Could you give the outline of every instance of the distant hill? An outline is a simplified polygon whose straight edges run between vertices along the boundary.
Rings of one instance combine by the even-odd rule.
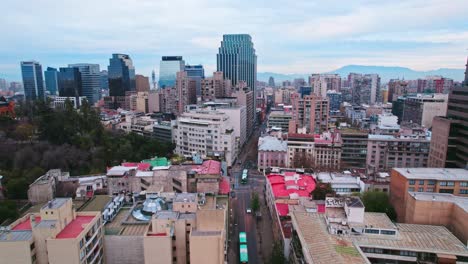
[[[339,74],[343,77],[346,77],[350,72],[367,74],[368,73],[375,73],[379,74],[383,82],[387,82],[391,79],[403,78],[409,80],[414,79],[423,78],[429,75],[441,75],[445,77],[450,78],[456,81],[462,81],[464,78],[464,69],[452,69],[444,68],[428,71],[417,71],[404,67],[375,66],[353,65],[347,65],[330,72]],[[296,78],[304,78],[307,82],[307,79],[310,74],[283,74],[267,72],[256,73],[258,80],[267,82],[270,76],[274,76],[275,82],[281,82],[285,80],[292,80]]]

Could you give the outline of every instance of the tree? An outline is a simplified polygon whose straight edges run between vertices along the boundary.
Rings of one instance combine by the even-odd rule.
[[[252,199],[251,202],[251,208],[254,213],[258,211],[260,208],[259,198],[257,193],[253,193]]]
[[[31,140],[32,137],[34,132],[34,126],[30,124],[26,123],[25,123],[17,126],[14,133],[15,134],[15,138],[21,141]]]
[[[276,241],[275,241],[273,245],[273,247],[270,261],[269,262],[269,263],[274,264],[284,264],[285,262],[285,260],[283,250],[280,244]]]
[[[310,152],[309,154],[306,152],[298,152],[294,154],[293,161],[293,167],[296,168],[314,168],[315,166],[315,161]]]
[[[18,217],[17,207],[15,202],[11,201],[4,201],[0,202],[0,224],[6,220],[9,219],[14,219]]]
[[[326,183],[318,182],[315,189],[310,193],[314,200],[325,200],[325,199],[329,193],[330,194],[334,195],[335,193],[330,183]]]
[[[361,197],[365,207],[366,212],[377,212],[386,213],[391,220],[396,220],[396,212],[394,208],[391,204],[389,200],[389,197],[387,193],[379,191],[368,191],[363,193]]]

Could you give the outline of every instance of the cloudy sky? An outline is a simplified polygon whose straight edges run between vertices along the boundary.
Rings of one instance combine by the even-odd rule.
[[[152,69],[158,70],[160,57],[164,55],[182,55],[189,64],[203,64],[208,72],[215,70],[217,49],[224,33],[248,33],[252,35],[258,58],[258,72],[269,71],[281,73],[305,73],[330,71],[348,64],[399,66],[409,67],[416,70],[426,70],[442,68],[463,68],[468,54],[468,0],[422,0],[388,1],[361,0],[357,1],[265,0],[103,0],[58,1],[54,0],[2,0],[0,19],[0,78],[11,80],[21,80],[19,61],[35,59],[44,66],[60,67],[72,63],[99,63],[102,69],[107,68],[109,56],[113,53],[128,53],[133,59],[137,72],[149,76]]]

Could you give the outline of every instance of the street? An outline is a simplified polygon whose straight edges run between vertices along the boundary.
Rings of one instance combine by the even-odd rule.
[[[264,259],[268,258],[271,252],[271,242],[272,226],[270,222],[269,215],[266,211],[266,207],[263,199],[264,185],[265,180],[263,175],[256,170],[257,160],[257,149],[258,139],[265,126],[261,124],[260,128],[256,128],[253,134],[237,157],[240,164],[234,165],[231,171],[231,182],[232,190],[235,194],[230,200],[230,219],[228,263],[231,264],[239,263],[239,247],[238,238],[239,232],[246,232],[247,236],[248,258],[250,263],[266,263]],[[263,215],[263,219],[257,219],[254,213],[247,213],[247,208],[251,208],[252,193],[257,193],[260,201],[260,211]],[[248,169],[248,181],[245,185],[241,183],[242,169]],[[269,241],[263,244],[262,241]]]

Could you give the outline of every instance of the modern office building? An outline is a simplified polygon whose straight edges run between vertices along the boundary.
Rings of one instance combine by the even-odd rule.
[[[399,167],[394,169],[391,171],[390,190],[390,200],[395,208],[397,215],[399,221],[405,221],[406,217],[406,209],[407,203],[411,196],[409,192],[416,192],[452,194],[456,196],[468,197],[468,170],[464,169],[430,168],[405,168]]]
[[[81,74],[82,88],[82,94],[81,95],[86,96],[87,100],[90,105],[94,105],[99,100],[100,96],[101,77],[100,68],[99,64],[92,64],[81,63],[77,64],[69,64],[68,67],[78,68]]]
[[[137,74],[136,77],[136,91],[139,92],[147,92],[150,90],[149,77],[148,77],[141,75]]]
[[[73,97],[77,98],[82,95],[82,77],[80,72],[78,68],[70,67],[63,67],[59,69],[58,76],[58,89],[60,97]]]
[[[21,68],[25,98],[27,101],[42,100],[45,98],[44,83],[43,78],[42,67],[40,63],[35,61],[22,61],[21,64]]]
[[[468,86],[453,88],[449,96],[448,102],[447,117],[435,117],[433,121],[433,131],[431,143],[431,148],[428,166],[433,167],[466,168],[468,164]]]
[[[109,61],[108,71],[109,89],[109,96],[125,96],[126,91],[135,91],[136,87],[135,74],[135,69],[132,61],[129,55],[123,54],[113,54]]]
[[[257,58],[251,36],[247,34],[228,34],[224,35],[217,55],[217,70],[222,72],[225,79],[231,80],[233,86],[237,86],[240,81],[244,81],[249,89],[253,92],[253,109],[256,110],[256,101],[257,93],[256,89],[257,63]],[[257,116],[254,115],[254,121]]]
[[[201,81],[201,95],[202,101],[206,102],[214,100],[216,98],[228,97],[231,96],[232,88],[231,81],[224,78],[222,72],[214,72],[212,77],[208,77],[202,80]]]
[[[201,82],[205,77],[205,75],[203,65],[185,65],[185,72],[186,70],[188,76],[196,81],[196,94],[198,98],[201,94]]]
[[[270,87],[274,88],[275,86],[275,81],[273,76],[270,76],[268,82],[269,87]]]
[[[76,264],[87,263],[104,263],[104,255],[103,250],[104,246],[103,239],[104,234],[102,226],[101,212],[76,212],[73,205],[71,198],[57,198],[50,201],[40,208],[40,212],[25,215],[0,231],[0,262],[5,263],[36,263],[40,264],[51,263],[72,263]]]
[[[299,88],[299,94],[301,95],[301,99],[302,98],[307,95],[311,95],[313,88],[312,90],[312,86],[302,86],[300,87]]]
[[[306,131],[313,134],[318,134],[324,131],[328,130],[329,108],[329,101],[325,96],[325,98],[316,95],[306,96],[304,98],[300,98],[299,94],[292,94],[291,99],[293,116],[293,120],[296,122],[297,128],[306,128]]]
[[[109,85],[108,72],[107,70],[102,70],[100,73],[100,88],[103,90],[107,90],[109,89]]]
[[[48,67],[46,71],[44,72],[46,89],[49,93],[51,95],[57,95],[58,91],[58,80],[57,76],[58,72],[56,68]]]
[[[363,130],[354,129],[346,128],[342,128],[339,130],[343,142],[342,149],[342,154],[341,158],[342,160],[341,164],[343,169],[362,169],[366,168],[367,149],[368,137],[368,132]]]
[[[234,161],[237,157],[236,137],[234,131],[234,127],[231,123],[230,117],[226,114],[215,110],[191,110],[193,111],[183,113],[178,117],[176,125],[173,130],[174,141],[176,144],[175,153],[182,156],[191,157],[195,152],[202,157],[215,157],[226,161],[228,166],[233,165]]]
[[[163,89],[167,87],[174,87],[176,83],[177,72],[184,71],[185,67],[185,62],[181,56],[163,56],[160,63],[159,82],[158,84],[160,89]]]
[[[446,116],[447,110],[448,98],[448,94],[441,94],[423,95],[419,94],[415,96],[408,96],[404,101],[403,111],[402,122],[409,122],[416,123],[427,128],[431,128],[432,126],[433,118],[437,116]]]

